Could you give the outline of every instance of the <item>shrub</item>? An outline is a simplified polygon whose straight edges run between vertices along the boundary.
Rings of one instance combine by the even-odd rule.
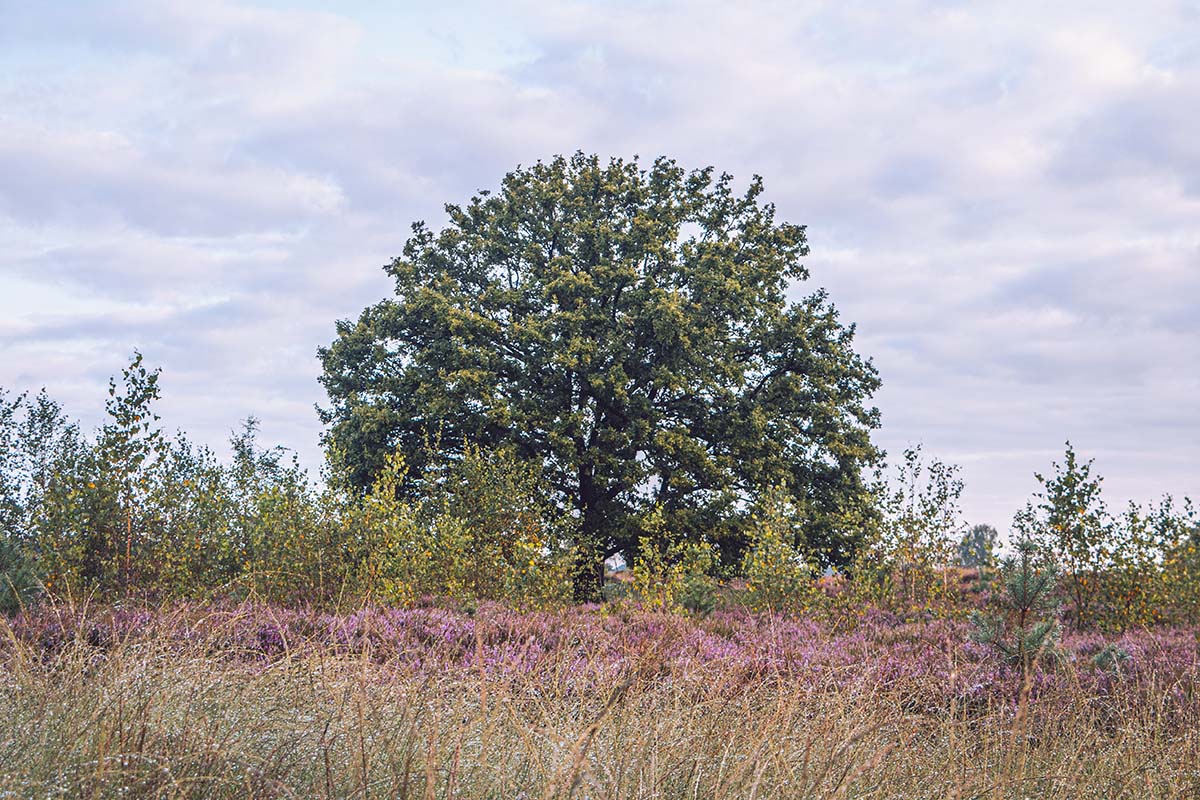
[[[337,491],[335,480],[326,488],[315,486],[294,455],[285,461],[286,450],[281,447],[261,448],[257,442],[257,421],[250,417],[231,441],[233,460],[215,479],[221,483],[211,488],[224,499],[208,498],[218,508],[224,502],[226,521],[212,520],[220,533],[212,537],[211,565],[216,574],[256,596],[281,601],[320,603],[333,601],[348,590],[353,568],[347,512],[351,500]],[[192,509],[198,513],[204,510],[203,502]]]
[[[1021,536],[1034,539],[1054,556],[1062,571],[1062,590],[1071,603],[1070,613],[1075,628],[1086,628],[1096,623],[1102,591],[1102,573],[1112,552],[1113,527],[1101,497],[1102,478],[1092,475],[1092,461],[1080,462],[1071,444],[1067,442],[1064,464],[1054,463],[1055,475],[1048,478],[1039,473],[1034,475],[1042,489],[1034,495],[1038,504],[1029,503],[1014,519],[1014,527]]]
[[[768,494],[750,516],[756,524],[751,530],[749,547],[744,557],[742,570],[747,582],[747,604],[754,609],[777,611],[795,611],[805,608],[813,601],[817,594],[815,561],[799,542],[803,541],[797,535],[796,509],[787,500],[782,492]]]
[[[11,402],[0,402],[0,507],[4,533],[23,543],[28,555],[38,561],[47,589],[66,592],[86,580],[96,581],[111,568],[106,532],[115,516],[115,491],[102,474],[95,450],[80,433],[78,426],[66,418],[59,405],[42,392],[31,400],[22,395]]]
[[[1131,658],[1130,654],[1116,643],[1109,643],[1091,657],[1090,662],[1095,669],[1119,675]]]
[[[703,616],[710,614],[717,608],[717,595],[713,580],[709,575],[693,574],[685,578],[678,594],[678,602],[681,608],[691,613]]]
[[[1169,504],[1146,510],[1131,502],[1124,513],[1108,527],[1109,535],[1099,548],[1103,562],[1097,573],[1097,599],[1093,617],[1097,625],[1108,630],[1121,630],[1148,625],[1162,620],[1166,608],[1173,600],[1161,561],[1175,535]]]
[[[1026,537],[1017,543],[1015,556],[1006,559],[1001,571],[1004,591],[999,600],[999,608],[992,614],[975,613],[972,618],[975,628],[971,638],[994,648],[1010,663],[1020,668],[1023,677],[1043,659],[1056,657],[1056,646],[1061,632],[1056,616],[1057,604],[1054,595],[1056,572],[1054,565],[1040,552],[1037,544]]]
[[[656,507],[644,517],[641,523],[644,533],[639,539],[639,548],[633,563],[633,593],[644,603],[653,608],[672,610],[680,607],[705,613],[715,608],[715,594],[708,574],[716,564],[715,548],[711,544],[693,542],[677,539],[666,528],[665,519],[660,508]],[[688,605],[682,605],[686,596]]]
[[[41,591],[41,582],[37,573],[37,568],[26,547],[12,537],[0,532],[0,614],[13,614],[35,602]]]
[[[460,462],[426,471],[419,497],[406,500],[402,491],[408,471],[400,454],[389,457],[370,492],[351,512],[357,567],[356,587],[364,596],[392,603],[409,604],[426,594],[461,600],[506,600],[518,606],[546,606],[564,602],[570,593],[571,551],[561,543],[565,537],[540,494],[536,472],[507,453],[489,453],[469,446]]]
[[[1177,508],[1170,496],[1147,508],[1131,502],[1121,516],[1110,516],[1101,496],[1102,477],[1093,475],[1092,461],[1080,462],[1069,442],[1063,464],[1054,463],[1055,473],[1051,478],[1036,476],[1043,490],[1036,494],[1037,504],[1029,503],[1013,522],[1020,535],[1034,538],[1055,557],[1062,571],[1059,593],[1068,605],[1069,618],[1074,628],[1098,628],[1118,631],[1167,621],[1194,622],[1200,618],[1200,566],[1197,553],[1200,536],[1190,499]]]
[[[173,597],[185,597],[219,590],[238,575],[241,564],[230,551],[229,543],[235,539],[233,525],[235,518],[233,497],[229,489],[225,470],[210,450],[194,446],[182,436],[164,446],[159,467],[149,476],[141,513],[150,535],[144,545],[145,553],[136,569],[140,586],[154,586],[158,592]]]
[[[337,518],[327,513],[326,499],[312,486],[303,471],[294,462],[273,480],[266,482],[248,498],[243,513],[246,526],[241,533],[245,557],[240,581],[259,597],[280,601],[318,603],[336,598],[344,589],[348,572],[344,544],[345,528]]]
[[[1191,500],[1185,497],[1181,507],[1176,508],[1171,498],[1167,496],[1152,513],[1153,524],[1160,531],[1159,538],[1163,549],[1162,560],[1162,594],[1165,598],[1164,611],[1177,624],[1200,625],[1200,523]],[[1155,616],[1154,622],[1160,621],[1161,617]]]
[[[465,442],[461,457],[446,464],[431,460],[433,467],[426,470],[421,498],[422,515],[433,526],[463,531],[465,552],[458,554],[447,553],[447,571],[456,575],[464,593],[478,599],[504,599],[521,606],[545,606],[565,602],[569,595],[574,521],[560,513],[549,498],[550,491],[544,481],[539,462],[524,460],[508,449],[487,450]]]
[[[859,601],[872,602],[902,613],[932,609],[946,610],[955,597],[956,585],[950,581],[949,568],[956,560],[956,543],[960,541],[962,526],[959,501],[963,488],[957,467],[934,459],[926,465],[919,447],[907,449],[891,483],[880,477],[875,480],[874,492],[879,509],[877,520],[871,525],[853,566],[854,594]]]
[[[105,602],[138,594],[142,600],[249,595],[276,602],[328,605],[366,601],[411,605],[426,595],[451,599],[461,606],[491,599],[522,607],[544,607],[569,602],[577,519],[563,512],[545,482],[540,463],[465,443],[449,461],[425,454],[415,475],[400,458],[389,459],[369,492],[361,493],[330,465],[321,486],[282,448],[260,448],[253,417],[231,441],[233,457],[227,464],[179,434],[168,438],[157,425],[158,371],[147,371],[137,353],[120,380],[110,381],[107,424],[89,438],[45,394],[11,397],[0,388],[0,605],[10,610],[38,595],[94,595]],[[741,567],[747,606],[774,611],[799,611],[828,594],[828,607],[857,611],[867,602],[903,615],[966,611],[950,566],[956,556],[986,573],[997,534],[987,525],[962,533],[957,501],[963,488],[956,467],[922,461],[919,447],[907,452],[890,485],[877,475],[875,516],[849,511],[838,521],[839,537],[864,541],[847,582],[835,576],[823,596],[814,580],[818,554],[805,547],[813,509],[781,488],[766,493],[730,528],[704,527],[704,512],[694,509],[686,527],[727,543],[728,563],[718,566],[713,545],[669,531],[661,508],[642,516],[630,590],[650,607],[708,614],[718,603],[714,575],[731,576]],[[1146,508],[1132,504],[1116,519],[1107,515],[1090,462],[1080,463],[1068,442],[1065,463],[1049,478],[1038,475],[1042,490],[1013,523],[1022,537],[1039,546],[1038,559],[1055,557],[1064,567],[1056,589],[1074,624],[1118,631],[1167,622],[1195,625],[1200,619],[1200,527],[1189,499],[1177,506],[1170,497]],[[625,585],[614,585],[608,594],[628,594]],[[330,452],[329,465],[345,462]]]

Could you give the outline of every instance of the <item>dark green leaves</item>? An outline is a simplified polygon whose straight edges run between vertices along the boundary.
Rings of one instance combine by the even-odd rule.
[[[758,177],[739,195],[730,177],[705,169],[688,173],[666,158],[644,170],[638,163],[578,154],[512,171],[496,193],[482,192],[464,206],[447,206],[448,226],[436,234],[419,222],[398,258],[385,269],[396,281],[396,296],[364,311],[358,323],[339,322],[337,339],[320,353],[331,404],[324,412],[329,445],[356,484],[366,488],[388,453],[398,448],[416,468],[426,441],[435,433],[451,456],[467,442],[489,447],[507,446],[540,463],[563,508],[575,511],[594,557],[636,547],[636,519],[658,505],[675,531],[693,537],[709,529],[734,534],[727,544],[737,546],[737,514],[769,486],[783,485],[811,510],[807,524],[815,545],[842,560],[848,549],[835,543],[851,534],[836,527],[844,507],[861,501],[860,467],[878,456],[868,437],[879,416],[864,403],[878,386],[876,372],[852,350],[853,329],[844,327],[821,291],[793,304],[784,295],[791,281],[808,277],[800,260],[808,253],[804,227],[777,221]]]

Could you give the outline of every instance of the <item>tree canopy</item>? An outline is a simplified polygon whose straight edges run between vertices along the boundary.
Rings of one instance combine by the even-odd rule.
[[[418,467],[431,456],[457,457],[465,445],[504,448],[540,464],[560,506],[578,519],[578,596],[595,597],[605,556],[635,549],[645,516],[657,508],[674,536],[709,538],[735,559],[753,507],[767,492],[786,491],[801,515],[803,543],[824,563],[847,563],[855,548],[857,527],[847,521],[868,508],[861,468],[880,459],[869,432],[878,425],[878,411],[866,403],[880,384],[873,365],[853,350],[854,325],[843,325],[823,289],[791,302],[788,292],[809,276],[801,260],[808,252],[804,226],[778,221],[757,175],[743,192],[735,192],[732,177],[709,168],[687,171],[663,157],[651,165],[579,153],[513,170],[495,192],[481,191],[465,205],[446,205],[447,224],[438,233],[418,221],[400,256],[384,269],[395,281],[395,296],[365,309],[357,321],[338,321],[336,340],[319,352],[330,405],[322,411],[328,448],[353,483],[366,488],[394,451]]]

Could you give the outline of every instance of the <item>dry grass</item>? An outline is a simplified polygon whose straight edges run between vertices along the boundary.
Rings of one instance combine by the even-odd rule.
[[[586,691],[542,668],[535,676],[470,670],[423,671],[371,654],[303,653],[262,662],[229,657],[200,642],[187,649],[140,637],[98,648],[80,640],[48,653],[9,634],[0,674],[0,797],[120,797],[691,798],[1200,798],[1200,732],[1147,701],[1079,696],[1073,702],[1003,701],[914,710],[910,695],[895,694],[869,676],[840,675],[828,681],[796,681],[782,674],[668,670],[649,649],[631,655],[619,680]]]

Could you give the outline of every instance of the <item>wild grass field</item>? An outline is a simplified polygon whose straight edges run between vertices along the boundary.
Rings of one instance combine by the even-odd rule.
[[[604,2],[444,3],[251,0],[0,3],[0,800],[59,798],[397,798],[417,800],[1200,800],[1200,369],[1200,138],[1200,0],[1154,3],[906,3]]]
[[[230,462],[155,425],[156,375],[135,358],[106,403],[110,422],[89,438],[47,395],[0,395],[0,798],[590,798],[979,798],[1200,798],[1200,529],[1192,502],[1170,498],[1110,514],[1091,466],[1070,448],[1016,518],[1004,553],[995,528],[962,520],[958,469],[912,449],[862,491],[863,512],[821,516],[787,488],[769,485],[710,520],[694,508],[653,503],[620,512],[616,534],[592,530],[568,493],[547,483],[545,465],[505,447],[390,454],[368,487],[356,487],[332,460],[319,482],[277,448],[260,448],[253,419],[233,438]],[[605,569],[627,560],[619,582]]]
[[[371,608],[339,614],[261,604],[219,605],[178,604],[152,609],[48,605],[0,622],[0,797],[815,798],[1190,798],[1200,795],[1200,643],[1193,628],[1064,637],[1058,659],[1043,661],[1024,674],[988,646],[971,641],[969,623],[942,618],[907,622],[880,610],[842,617],[789,618],[737,609],[702,617],[667,614],[624,604],[521,613],[491,603],[467,610]]]

